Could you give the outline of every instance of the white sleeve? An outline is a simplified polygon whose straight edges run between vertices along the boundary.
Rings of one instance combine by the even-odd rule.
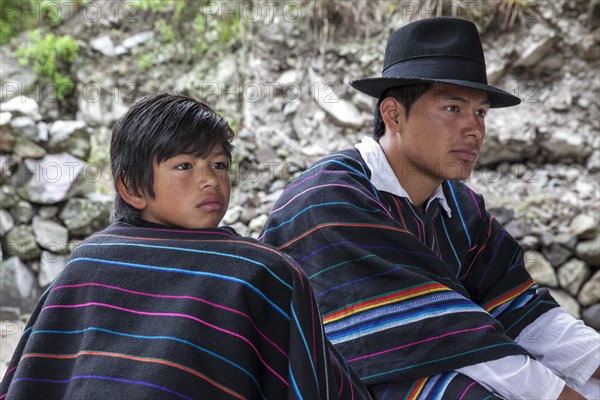
[[[489,361],[465,367],[455,370],[476,381],[489,390],[506,399],[522,400],[539,399],[556,400],[564,388],[565,382],[539,362],[526,355],[514,355],[495,360]]]
[[[514,341],[524,348],[540,362],[566,381],[567,385],[578,392],[600,366],[600,335],[593,329],[587,326],[581,321],[573,317],[561,307],[557,307],[543,314],[525,328]]]

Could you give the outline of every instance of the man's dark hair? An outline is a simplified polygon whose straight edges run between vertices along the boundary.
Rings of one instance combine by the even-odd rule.
[[[432,88],[433,84],[431,83],[424,83],[422,84],[417,84],[393,87],[385,91],[381,96],[378,101],[374,111],[373,134],[373,139],[378,141],[385,132],[385,124],[383,120],[379,109],[382,101],[389,96],[394,98],[403,105],[406,111],[406,116],[408,116],[411,108],[415,101]]]
[[[154,198],[153,183],[153,165],[183,153],[202,157],[208,155],[216,144],[221,144],[230,161],[233,148],[231,141],[234,135],[226,120],[205,104],[190,97],[168,94],[163,94],[145,97],[135,103],[131,107],[114,125],[110,146],[111,169],[115,188],[115,199],[111,219],[135,222],[139,219],[139,211],[124,201],[117,189],[117,183],[120,178],[127,188],[137,194],[144,193]]]

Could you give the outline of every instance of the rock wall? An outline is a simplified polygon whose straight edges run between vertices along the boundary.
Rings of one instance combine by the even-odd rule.
[[[70,250],[81,239],[106,225],[111,199],[110,179],[105,162],[95,162],[106,149],[111,125],[137,97],[162,91],[177,92],[203,99],[225,115],[237,127],[235,161],[231,174],[233,188],[230,209],[223,220],[244,235],[257,236],[279,194],[296,174],[327,153],[352,146],[370,131],[374,100],[354,91],[347,84],[350,79],[379,75],[386,38],[398,25],[422,16],[413,2],[345,2],[360,6],[343,8],[346,13],[333,29],[326,18],[292,18],[275,10],[269,18],[246,20],[242,46],[187,63],[177,52],[162,52],[149,69],[138,68],[139,57],[161,45],[151,17],[115,11],[116,1],[97,2],[101,14],[92,20],[79,12],[61,28],[77,38],[83,50],[76,66],[75,112],[65,114],[28,69],[17,65],[12,54],[19,42],[0,48],[2,88],[0,110],[0,234],[2,238],[2,263],[0,267],[0,319],[14,319],[29,312],[41,292],[63,268]],[[524,99],[516,108],[492,110],[488,118],[488,134],[479,166],[467,183],[486,197],[488,207],[526,249],[526,266],[541,285],[549,288],[558,301],[588,324],[600,330],[600,175],[600,43],[598,11],[600,2],[560,0],[540,3],[538,16],[505,33],[481,27],[490,81]],[[366,18],[383,18],[367,33],[362,25]],[[393,11],[367,9],[389,3],[400,4]],[[212,18],[222,18],[226,8],[213,10]]]

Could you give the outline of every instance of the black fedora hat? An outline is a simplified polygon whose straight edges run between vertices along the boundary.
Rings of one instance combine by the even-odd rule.
[[[353,80],[349,85],[366,94],[378,98],[389,88],[420,83],[445,83],[480,90],[487,93],[491,108],[508,107],[521,103],[519,98],[507,92],[488,85],[484,55],[479,34],[475,25],[470,21],[462,19],[443,17],[438,17],[415,21],[405,25],[397,30],[390,36],[386,47],[382,77]]]

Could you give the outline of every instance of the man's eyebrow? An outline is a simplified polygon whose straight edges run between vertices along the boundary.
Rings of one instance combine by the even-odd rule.
[[[465,98],[458,96],[445,96],[441,99],[448,101],[452,101],[459,102],[464,104],[468,104],[471,102]],[[490,103],[488,99],[487,98],[478,103],[481,105],[489,105]]]

